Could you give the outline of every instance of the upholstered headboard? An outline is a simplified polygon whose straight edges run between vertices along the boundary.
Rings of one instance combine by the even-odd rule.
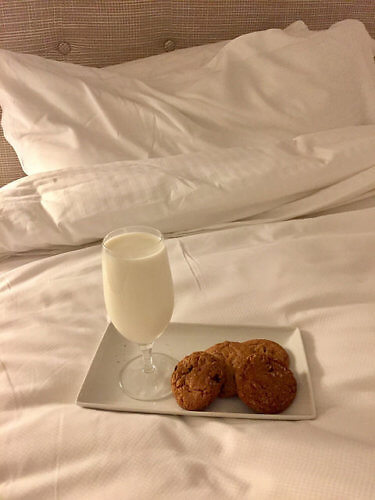
[[[162,52],[231,38],[247,32],[275,27],[282,28],[298,19],[304,20],[311,29],[322,29],[339,20],[353,18],[363,21],[371,35],[375,37],[375,1],[371,0],[1,0],[0,5],[0,48],[41,55],[53,59],[94,66],[103,66],[157,54]],[[16,154],[0,133],[0,186],[23,175]]]

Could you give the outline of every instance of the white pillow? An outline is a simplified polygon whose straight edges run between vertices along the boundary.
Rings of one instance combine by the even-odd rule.
[[[3,126],[5,135],[16,151],[25,172],[29,174],[54,169],[124,160],[163,156],[222,147],[259,145],[305,133],[345,126],[375,123],[375,72],[372,55],[372,40],[359,21],[344,21],[322,32],[309,32],[298,22],[296,30],[270,30],[244,35],[223,45],[213,58],[209,56],[196,66],[191,64],[177,71],[153,71],[143,78],[125,76],[126,70],[120,67],[97,69],[48,60],[36,56],[0,51],[0,104],[3,108]]]
[[[126,77],[148,80],[163,77],[175,77],[176,74],[182,71],[187,72],[195,70],[210,61],[228,42],[228,40],[219,42],[182,49],[145,58],[138,59],[124,63],[105,67],[105,70],[115,72]],[[296,21],[283,30],[296,36],[307,36],[312,33],[303,21]]]

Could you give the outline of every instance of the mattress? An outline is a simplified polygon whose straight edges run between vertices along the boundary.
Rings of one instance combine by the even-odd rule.
[[[212,144],[145,158],[100,158],[100,146],[96,162],[86,157],[82,164],[68,164],[70,152],[66,152],[67,166],[50,169],[34,149],[33,163],[39,170],[0,189],[0,270],[1,274],[0,399],[1,495],[5,498],[154,498],[167,499],[208,498],[369,499],[375,496],[374,376],[375,322],[373,277],[375,273],[375,120],[372,114],[375,91],[375,79],[371,64],[373,43],[359,24],[350,22],[334,28],[334,49],[340,29],[350,33],[350,46],[362,65],[359,82],[348,70],[341,79],[341,88],[352,93],[340,109],[321,106],[307,130],[297,116],[292,129],[283,129],[275,119],[282,110],[275,99],[273,119],[276,135],[265,124],[251,144],[234,141],[226,145]],[[295,421],[178,416],[93,410],[77,406],[76,398],[108,323],[102,293],[101,240],[108,231],[131,224],[156,226],[164,233],[174,281],[175,301],[172,323],[207,325],[207,335],[213,335],[211,325],[300,329],[310,373],[317,414],[315,419]],[[226,83],[237,63],[245,67],[235,42],[233,59],[225,44],[222,63],[216,59],[214,69]],[[315,40],[321,48],[321,35],[302,31],[293,41],[307,58],[305,47]],[[329,95],[330,87],[315,74],[311,92]],[[267,52],[267,64],[276,62],[280,48]],[[243,92],[241,103],[254,104],[254,95]],[[273,31],[260,37],[284,37],[283,33]],[[255,104],[270,104],[269,95]],[[353,48],[364,40],[367,50]]]

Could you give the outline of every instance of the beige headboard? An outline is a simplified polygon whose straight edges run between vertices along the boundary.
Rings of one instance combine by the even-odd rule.
[[[275,27],[283,27],[298,19],[304,20],[311,29],[322,29],[339,20],[350,18],[359,19],[365,23],[370,34],[375,37],[375,0],[0,0],[0,48],[40,55],[46,57],[85,65],[102,66],[157,54],[162,52],[231,38],[247,32]],[[0,186],[23,175],[14,151],[0,133]]]

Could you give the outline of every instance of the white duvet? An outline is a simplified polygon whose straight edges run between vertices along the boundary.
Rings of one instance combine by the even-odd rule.
[[[375,400],[374,396],[375,304],[375,125],[339,129],[303,136],[266,148],[239,148],[160,159],[103,165],[31,175],[0,190],[1,281],[0,350],[0,402],[1,496],[7,499],[95,498],[156,499],[370,499],[375,497]],[[172,321],[217,324],[297,326],[302,330],[317,406],[317,420],[295,422],[192,418],[107,412],[83,409],[75,405],[76,396],[107,323],[101,288],[100,245],[96,241],[113,226],[145,222],[161,227],[170,237],[167,241],[175,286],[176,303]]]

